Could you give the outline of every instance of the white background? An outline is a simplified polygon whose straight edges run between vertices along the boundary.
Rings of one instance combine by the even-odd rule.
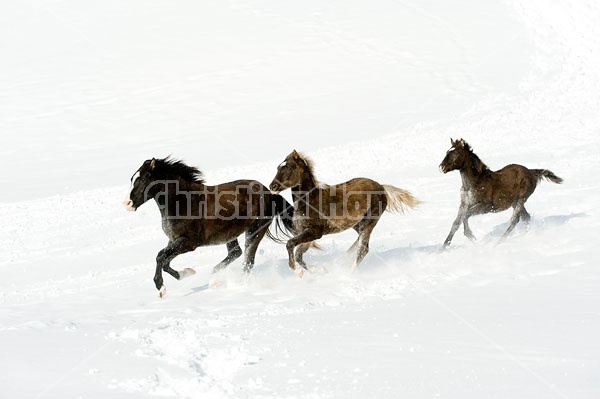
[[[599,7],[594,2],[542,1],[515,2],[423,1],[331,2],[175,2],[155,1],[51,1],[5,2],[0,5],[0,188],[0,354],[0,396],[14,398],[124,398],[146,396],[221,398],[597,398],[599,394],[600,277],[596,260],[599,235],[597,166],[600,160]],[[219,288],[206,289],[212,267],[226,255],[225,246],[202,248],[174,260],[174,268],[195,267],[198,274],[182,282],[165,275],[168,296],[159,301],[152,281],[155,255],[166,243],[155,204],[149,203],[131,215],[121,207],[132,174],[145,159],[171,154],[201,168],[210,184],[250,177],[269,183],[282,159],[295,147],[313,157],[318,178],[330,184],[361,175],[410,190],[425,203],[405,215],[385,214],[372,236],[371,251],[355,275],[344,252],[354,239],[354,231],[321,239],[324,251],[310,251],[307,260],[330,270],[326,275],[307,275],[302,281],[289,271],[284,247],[266,240],[261,244],[254,273],[243,277],[239,260],[218,276]],[[451,138],[463,137],[493,170],[510,163],[549,169],[566,180],[561,186],[543,181],[526,205],[533,218],[528,232],[521,225],[504,245],[494,245],[507,226],[509,212],[472,218],[471,226],[479,240],[474,246],[458,231],[450,251],[439,251],[458,208],[460,178],[456,172],[442,176],[437,169]]]

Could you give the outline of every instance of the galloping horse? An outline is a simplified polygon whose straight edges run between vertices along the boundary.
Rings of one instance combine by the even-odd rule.
[[[370,235],[385,210],[403,212],[406,207],[415,208],[420,202],[407,191],[388,185],[382,185],[368,178],[358,178],[336,185],[319,184],[315,177],[312,162],[306,157],[293,150],[278,167],[277,173],[269,188],[275,193],[291,187],[294,202],[293,225],[296,235],[287,242],[287,248],[290,268],[298,273],[302,278],[303,269],[297,269],[296,262],[306,269],[306,265],[302,258],[303,254],[311,247],[311,243],[325,235],[339,232],[352,228],[360,235],[348,251],[357,250],[356,257],[351,270],[355,270],[368,252]],[[299,247],[294,255],[294,248]]]
[[[214,267],[213,272],[219,271],[243,254],[237,237],[245,232],[245,250],[244,271],[249,272],[253,267],[258,246],[265,234],[270,238],[276,239],[268,230],[273,218],[278,217],[282,220],[285,229],[291,231],[292,225],[293,208],[284,198],[269,191],[267,187],[257,181],[249,180],[238,180],[213,186],[205,185],[202,174],[198,169],[168,158],[146,160],[131,178],[131,187],[128,197],[123,203],[127,210],[134,211],[150,199],[155,199],[161,213],[163,230],[169,240],[168,245],[157,254],[156,261],[156,270],[154,281],[161,298],[166,294],[162,276],[163,270],[179,280],[196,273],[193,269],[187,268],[180,272],[171,268],[170,263],[177,255],[192,251],[198,247],[217,244],[226,244],[228,252],[226,258]],[[279,218],[276,226],[280,231]]]
[[[542,178],[560,184],[563,180],[547,169],[529,169],[521,165],[511,164],[495,172],[489,169],[472,150],[470,146],[462,139],[455,141],[451,139],[451,146],[439,167],[442,174],[454,170],[459,170],[462,177],[461,200],[458,214],[444,243],[445,247],[449,246],[454,235],[462,222],[464,226],[464,234],[472,241],[476,241],[467,220],[474,215],[503,211],[513,206],[513,212],[509,226],[500,241],[504,240],[516,226],[521,218],[527,224],[531,218],[524,205]]]

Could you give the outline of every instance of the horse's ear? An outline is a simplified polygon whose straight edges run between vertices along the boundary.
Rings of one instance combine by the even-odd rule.
[[[150,168],[150,170],[154,170],[156,166],[156,160],[154,157],[151,161]]]
[[[291,154],[294,159],[298,159],[299,157],[299,156],[298,152],[294,149],[292,153],[293,154]]]
[[[451,138],[450,137],[451,145],[452,146],[454,147],[455,143],[455,141]]]
[[[465,147],[465,141],[461,138],[459,143],[461,147]]]

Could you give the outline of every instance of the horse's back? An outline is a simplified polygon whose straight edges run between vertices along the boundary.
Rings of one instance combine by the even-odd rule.
[[[369,193],[378,192],[385,193],[384,187],[379,183],[371,179],[362,177],[358,177],[339,184],[335,185],[336,190],[343,190],[346,192],[371,192]]]
[[[380,184],[372,179],[359,177],[333,186],[327,186],[329,197],[329,204],[335,204],[335,214],[329,214],[335,220],[330,224],[335,227],[332,232],[344,230],[353,226],[363,219],[364,215],[369,213],[373,216],[378,216],[382,214],[387,204],[387,199],[384,187]],[[333,213],[329,207],[323,209],[325,213]]]
[[[271,204],[274,194],[263,184],[256,180],[246,179],[240,179],[233,181],[219,184],[212,187],[212,191],[215,195],[211,198],[206,200],[213,199],[221,210],[227,213],[229,217],[236,219],[250,219],[263,218],[272,216],[271,211]]]
[[[372,203],[383,203],[387,204],[387,199],[385,189],[380,183],[368,178],[359,177],[333,186],[326,186],[332,202],[337,202],[339,207],[341,204],[345,209],[345,213],[350,213],[355,216],[362,215],[370,208]]]
[[[494,173],[496,180],[500,180],[503,184],[512,185],[516,184],[520,186],[529,185],[535,186],[537,182],[537,178],[535,174],[531,170],[524,166],[519,164],[509,164]]]
[[[518,164],[509,164],[498,170],[494,172],[494,173],[502,175],[515,174],[526,174],[530,172],[528,168],[522,165]]]
[[[222,183],[212,186],[214,191],[223,192],[239,192],[240,190],[249,189],[252,191],[256,191],[271,192],[265,185],[260,182],[256,180],[248,179],[239,179],[233,181]],[[211,186],[207,186],[207,188],[211,188]]]
[[[494,197],[494,205],[497,210],[501,210],[506,209],[514,204],[517,200],[521,199],[526,200],[532,194],[536,187],[538,179],[531,170],[524,166],[519,164],[510,164],[493,173],[493,178],[492,180]]]
[[[248,179],[240,179],[234,181],[226,182],[211,186],[204,186],[202,190],[203,194],[199,205],[203,207],[203,213],[206,217],[196,222],[201,234],[204,245],[227,242],[243,233],[259,220],[267,224],[272,217],[272,193],[265,185],[256,180]]]

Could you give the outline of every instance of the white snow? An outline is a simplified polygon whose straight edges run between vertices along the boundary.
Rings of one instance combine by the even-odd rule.
[[[0,310],[0,397],[6,398],[134,398],[147,396],[193,398],[600,398],[600,274],[597,260],[600,235],[598,166],[600,159],[600,5],[590,1],[425,2],[417,1],[272,2],[255,0],[221,2],[107,1],[1,2],[0,33],[4,59],[0,65],[0,186]],[[156,205],[151,202],[130,213],[121,204],[132,174],[146,159],[173,154],[200,168],[210,184],[249,177],[269,184],[280,162],[294,148],[312,157],[320,181],[334,183],[362,175],[412,191],[424,204],[403,215],[385,214],[371,237],[371,252],[354,274],[345,252],[356,238],[352,231],[320,239],[323,251],[310,250],[305,259],[329,273],[306,273],[301,280],[288,269],[285,247],[267,240],[260,244],[254,273],[244,276],[240,259],[215,277],[209,272],[226,254],[225,246],[205,247],[175,259],[174,269],[194,268],[197,273],[179,282],[164,274],[167,296],[160,300],[153,281],[156,254],[166,243]],[[519,225],[504,244],[495,245],[508,224],[509,212],[471,218],[471,226],[479,241],[473,245],[458,231],[449,250],[440,249],[458,209],[460,180],[458,173],[441,174],[437,167],[450,145],[450,138],[464,138],[493,170],[512,162],[551,170],[566,180],[561,186],[543,181],[526,205],[533,218],[529,230]]]

